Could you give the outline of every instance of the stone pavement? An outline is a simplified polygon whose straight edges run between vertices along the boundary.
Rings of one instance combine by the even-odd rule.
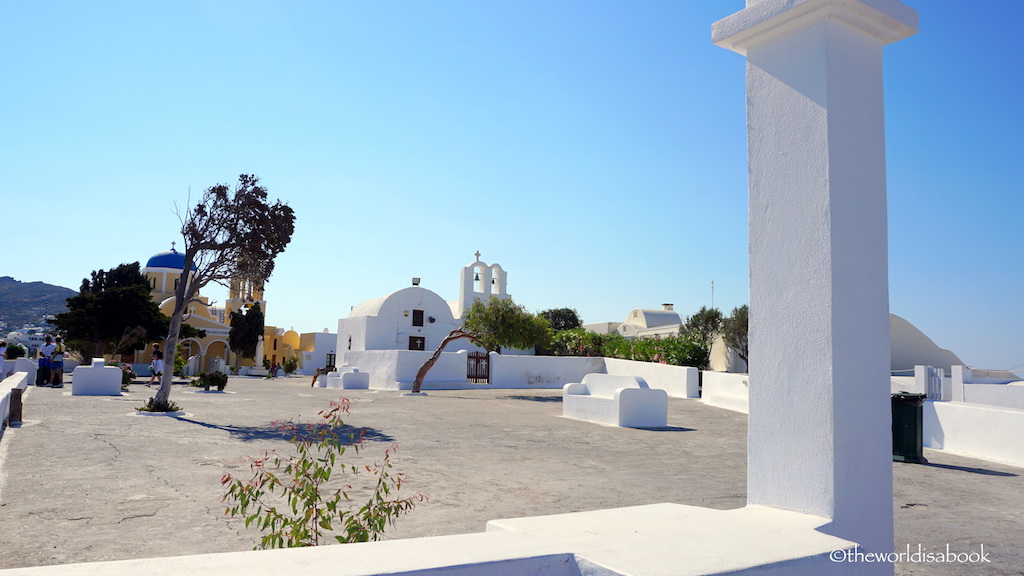
[[[120,397],[72,397],[69,389],[32,388],[25,394],[24,425],[5,430],[0,445],[0,568],[247,550],[257,544],[260,533],[223,514],[220,479],[224,473],[246,474],[245,456],[290,447],[272,423],[279,420],[312,421],[330,401],[344,395],[353,401],[347,424],[364,429],[365,449],[352,461],[378,460],[388,446],[398,444],[394,470],[407,474],[409,493],[422,492],[429,497],[385,534],[394,539],[481,531],[488,520],[667,502],[726,509],[745,505],[746,415],[704,406],[695,400],[670,399],[668,429],[642,430],[612,428],[562,418],[559,390],[488,390],[430,391],[427,396],[411,397],[392,391],[310,389],[308,377],[264,379],[232,377],[224,394],[175,385],[171,396],[187,413],[178,417],[136,415],[135,411],[154,391],[138,384]],[[990,562],[941,564],[899,562],[896,574],[1024,574],[1024,470],[925,450],[931,465],[894,464],[896,550],[937,552],[978,553],[982,544]]]

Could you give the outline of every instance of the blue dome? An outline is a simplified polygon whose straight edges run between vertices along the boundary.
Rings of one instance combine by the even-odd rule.
[[[151,257],[146,264],[146,268],[169,268],[179,270],[183,268],[185,261],[185,255],[173,249],[159,253]],[[198,268],[193,264],[192,269],[194,271]]]

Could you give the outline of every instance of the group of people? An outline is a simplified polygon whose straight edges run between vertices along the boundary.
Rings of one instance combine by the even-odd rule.
[[[45,387],[63,388],[63,374],[65,347],[59,335],[55,341],[49,336],[45,336],[44,345],[38,349],[38,365],[36,375],[36,386]]]

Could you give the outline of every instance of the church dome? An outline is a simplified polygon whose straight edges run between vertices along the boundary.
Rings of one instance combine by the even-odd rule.
[[[185,255],[172,248],[171,250],[158,253],[151,257],[146,264],[146,268],[167,268],[181,270],[185,262]],[[194,272],[197,268],[193,263],[192,269]]]

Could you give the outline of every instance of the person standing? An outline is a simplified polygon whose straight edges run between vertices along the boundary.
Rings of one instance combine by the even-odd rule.
[[[158,377],[162,376],[164,361],[164,354],[159,348],[159,344],[153,344],[153,350],[151,356],[151,379],[145,386],[150,387]]]
[[[64,356],[66,349],[62,341],[62,337],[59,336],[55,338],[54,350],[51,357],[52,385],[55,388],[63,388],[63,382],[62,380],[64,363],[63,365]]]
[[[44,345],[40,347],[37,353],[38,359],[38,364],[36,381],[36,385],[40,387],[50,387],[51,357],[54,353],[55,347],[50,336],[46,336]]]
[[[6,356],[7,346],[5,341],[0,341],[0,361],[6,360]]]

